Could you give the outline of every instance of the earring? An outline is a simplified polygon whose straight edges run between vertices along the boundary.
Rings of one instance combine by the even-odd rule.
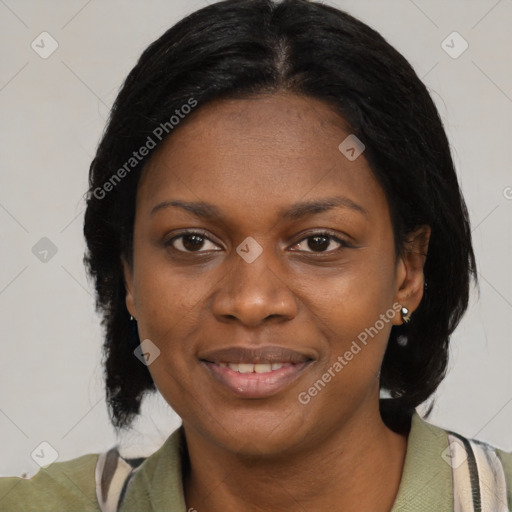
[[[410,320],[411,319],[410,316],[409,311],[406,307],[402,307],[401,310],[401,317],[403,322],[407,324]]]
[[[131,347],[135,349],[139,346],[140,342],[139,336],[138,333],[137,323],[136,319],[132,316],[130,316],[129,331],[129,340]]]

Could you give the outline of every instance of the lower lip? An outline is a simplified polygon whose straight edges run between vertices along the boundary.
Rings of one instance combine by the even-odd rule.
[[[260,373],[241,373],[232,370],[228,367],[222,367],[214,363],[206,361],[202,361],[214,378],[228,388],[235,394],[244,398],[265,398],[276,394],[284,389],[297,379],[307,366],[309,365],[310,361],[289,365],[270,372]]]

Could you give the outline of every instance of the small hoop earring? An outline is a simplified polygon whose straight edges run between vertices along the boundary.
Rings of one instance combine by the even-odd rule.
[[[411,319],[410,316],[409,311],[406,307],[402,307],[401,310],[401,316],[402,320],[405,324],[409,323]]]

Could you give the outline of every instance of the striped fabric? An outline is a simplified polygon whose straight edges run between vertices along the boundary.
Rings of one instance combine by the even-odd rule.
[[[453,482],[454,512],[510,512],[507,503],[507,493],[505,475],[501,462],[492,446],[482,442],[467,439],[456,433],[447,431],[448,439],[449,462],[452,469]],[[116,512],[126,490],[127,485],[131,478],[136,472],[145,458],[133,459],[125,459],[121,457],[116,446],[110,450],[99,455],[95,471],[96,493],[101,512]]]
[[[131,459],[124,459],[120,455],[116,446],[108,451],[99,455],[95,470],[96,494],[99,505],[102,512],[116,512],[126,489],[128,482],[145,458]]]
[[[454,512],[508,512],[506,483],[504,469],[493,447],[485,443],[473,440],[469,440],[453,432],[449,432],[448,437],[453,479],[454,501]]]

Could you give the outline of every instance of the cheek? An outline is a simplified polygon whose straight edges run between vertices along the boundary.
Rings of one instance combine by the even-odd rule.
[[[182,381],[189,371],[188,367],[194,348],[188,341],[191,333],[202,325],[202,310],[209,283],[203,279],[190,279],[185,273],[172,271],[162,254],[150,249],[142,248],[136,255],[134,294],[139,317],[138,322],[139,333],[141,340],[148,339],[159,349],[160,355],[149,367],[156,385],[160,387],[159,382],[166,374],[172,378],[179,376]]]
[[[140,271],[136,278],[137,309],[140,313],[139,332],[141,339],[149,339],[160,351],[158,356],[148,367],[155,384],[164,398],[178,414],[188,416],[190,404],[194,403],[194,373],[197,369],[194,363],[194,345],[190,343],[191,335],[202,326],[201,313],[201,302],[204,298],[204,281],[185,279],[178,274],[158,265],[151,265],[151,259],[146,259],[147,264],[139,267]]]
[[[322,284],[323,293],[315,294],[309,305],[322,328],[329,344],[328,352],[329,366],[340,357],[347,361],[347,374],[359,369],[365,373],[376,374],[380,367],[396,310],[393,306],[395,293],[394,284],[394,258],[373,257],[369,252],[361,255],[346,270],[325,280]],[[309,286],[314,286],[312,280]]]
[[[388,293],[367,288],[365,293],[358,292],[359,286],[367,283],[367,279],[355,280],[343,283],[337,302],[331,301],[324,303],[326,318],[330,318],[324,330],[325,338],[325,358],[318,367],[313,377],[302,391],[311,398],[313,411],[323,416],[325,408],[331,409],[333,404],[337,404],[337,414],[342,415],[355,408],[370,395],[378,396],[380,370],[395,312],[388,299]]]
[[[135,281],[134,291],[137,310],[143,320],[148,337],[158,339],[175,328],[179,328],[181,324],[197,320],[200,310],[199,305],[207,293],[210,285],[207,271],[201,276],[196,273],[192,274],[187,268],[177,269],[172,267],[163,249],[153,247],[147,243],[135,245]]]

